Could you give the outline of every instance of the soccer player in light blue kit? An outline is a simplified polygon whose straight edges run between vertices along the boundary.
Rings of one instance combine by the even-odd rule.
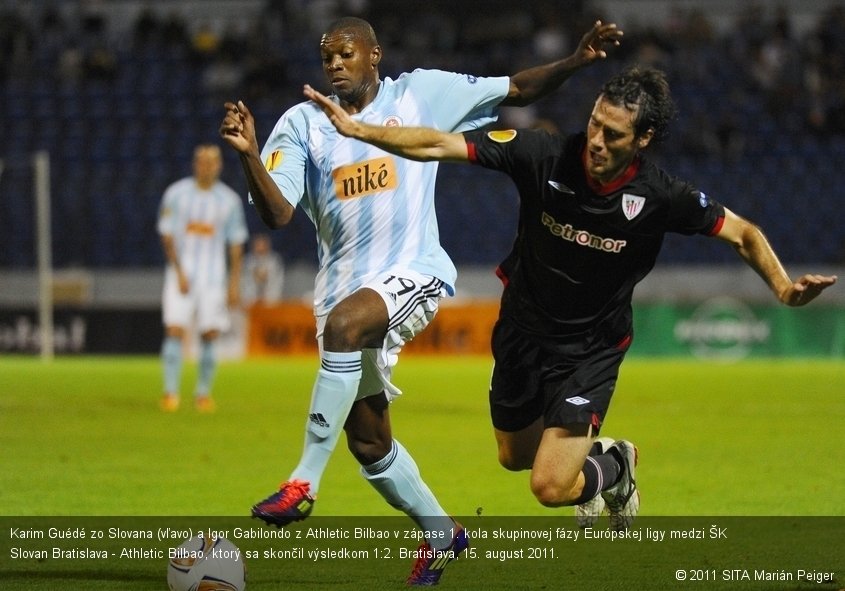
[[[437,164],[415,162],[395,157],[371,145],[340,136],[320,108],[311,102],[299,103],[282,115],[261,152],[256,141],[254,119],[244,103],[227,103],[220,134],[239,154],[252,200],[266,226],[277,229],[287,224],[299,205],[316,227],[319,257],[314,304],[321,364],[312,394],[302,457],[279,491],[252,507],[252,515],[279,527],[310,515],[322,475],[342,429],[346,431],[349,449],[362,466],[362,474],[390,504],[408,514],[424,532],[433,532],[421,546],[409,585],[436,585],[446,565],[469,545],[464,529],[447,515],[423,480],[412,457],[392,435],[387,404],[402,392],[391,383],[391,372],[402,346],[426,327],[436,313],[441,297],[453,295],[457,270],[440,244],[434,206],[434,189]],[[338,105],[364,122],[390,126],[428,126],[456,132],[478,128],[495,121],[499,105],[527,105],[557,88],[576,70],[605,56],[604,43],[617,43],[622,33],[614,25],[598,23],[583,37],[573,56],[509,76],[484,78],[433,70],[417,70],[394,79],[379,77],[378,66],[383,54],[370,24],[358,18],[343,18],[330,25],[319,43],[323,66]]]
[[[208,412],[214,410],[211,388],[216,366],[215,340],[230,326],[229,308],[238,304],[243,245],[248,236],[243,204],[237,193],[218,179],[223,165],[220,146],[204,143],[194,148],[193,175],[176,181],[165,190],[160,206],[157,228],[160,235],[167,264],[163,292],[163,319],[165,330],[162,352],[165,394],[161,401],[161,409],[170,412],[178,409],[184,338],[187,331],[194,323],[200,334],[198,377],[194,395],[197,411]]]

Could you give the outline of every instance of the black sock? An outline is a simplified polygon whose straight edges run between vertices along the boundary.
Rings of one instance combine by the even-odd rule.
[[[607,455],[607,459],[612,461],[616,464],[615,469],[615,474],[613,480],[606,488],[615,485],[621,478],[624,471],[625,462],[623,457],[618,448],[615,446],[609,449]]]
[[[576,505],[584,503],[592,499],[602,491],[608,488],[617,482],[621,473],[621,466],[613,456],[609,454],[603,454],[595,456],[591,455],[586,459],[582,472],[585,478],[585,482],[580,497],[572,503]]]

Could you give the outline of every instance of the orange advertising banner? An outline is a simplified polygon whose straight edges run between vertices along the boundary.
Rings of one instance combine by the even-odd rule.
[[[456,304],[444,302],[434,320],[426,329],[404,348],[405,352],[428,354],[490,354],[490,337],[498,314],[499,304],[498,300],[474,300]],[[269,306],[257,305],[252,307],[249,312],[247,344],[247,355],[253,357],[313,353],[317,352],[315,320],[311,306],[300,303],[286,302]]]
[[[249,309],[247,331],[247,356],[252,357],[313,353],[317,352],[315,321],[311,307],[305,304],[288,302],[269,305],[254,305]]]

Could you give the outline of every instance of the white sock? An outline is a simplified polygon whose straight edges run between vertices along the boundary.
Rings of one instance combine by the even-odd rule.
[[[215,350],[216,344],[214,340],[200,340],[200,351],[198,369],[198,378],[195,393],[197,397],[209,396],[211,392],[211,388],[216,368],[216,354]]]
[[[299,463],[291,474],[290,480],[296,479],[308,481],[310,485],[310,493],[313,497],[319,488],[320,480],[338,440],[352,405],[356,397],[361,377],[361,352],[324,352],[321,359],[321,366],[313,388],[309,416],[306,423],[304,448]]]
[[[362,474],[390,505],[402,511],[414,520],[424,532],[435,532],[435,535],[427,536],[427,540],[433,548],[441,550],[449,546],[454,535],[454,522],[442,508],[429,488],[422,479],[418,468],[412,457],[398,441],[394,440],[391,451],[382,459],[361,469]]]
[[[178,396],[180,392],[180,384],[182,365],[182,339],[177,337],[168,336],[163,340],[162,351],[164,382],[164,389],[166,394],[170,394]]]

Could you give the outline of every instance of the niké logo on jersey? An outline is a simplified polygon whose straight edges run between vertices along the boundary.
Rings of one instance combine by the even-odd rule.
[[[361,197],[382,191],[393,189],[397,186],[397,174],[393,158],[389,156],[365,161],[337,168],[332,173],[336,193],[339,199],[343,200]]]
[[[188,234],[206,236],[214,236],[215,230],[213,224],[201,220],[199,221],[189,221],[186,226],[186,233]]]

